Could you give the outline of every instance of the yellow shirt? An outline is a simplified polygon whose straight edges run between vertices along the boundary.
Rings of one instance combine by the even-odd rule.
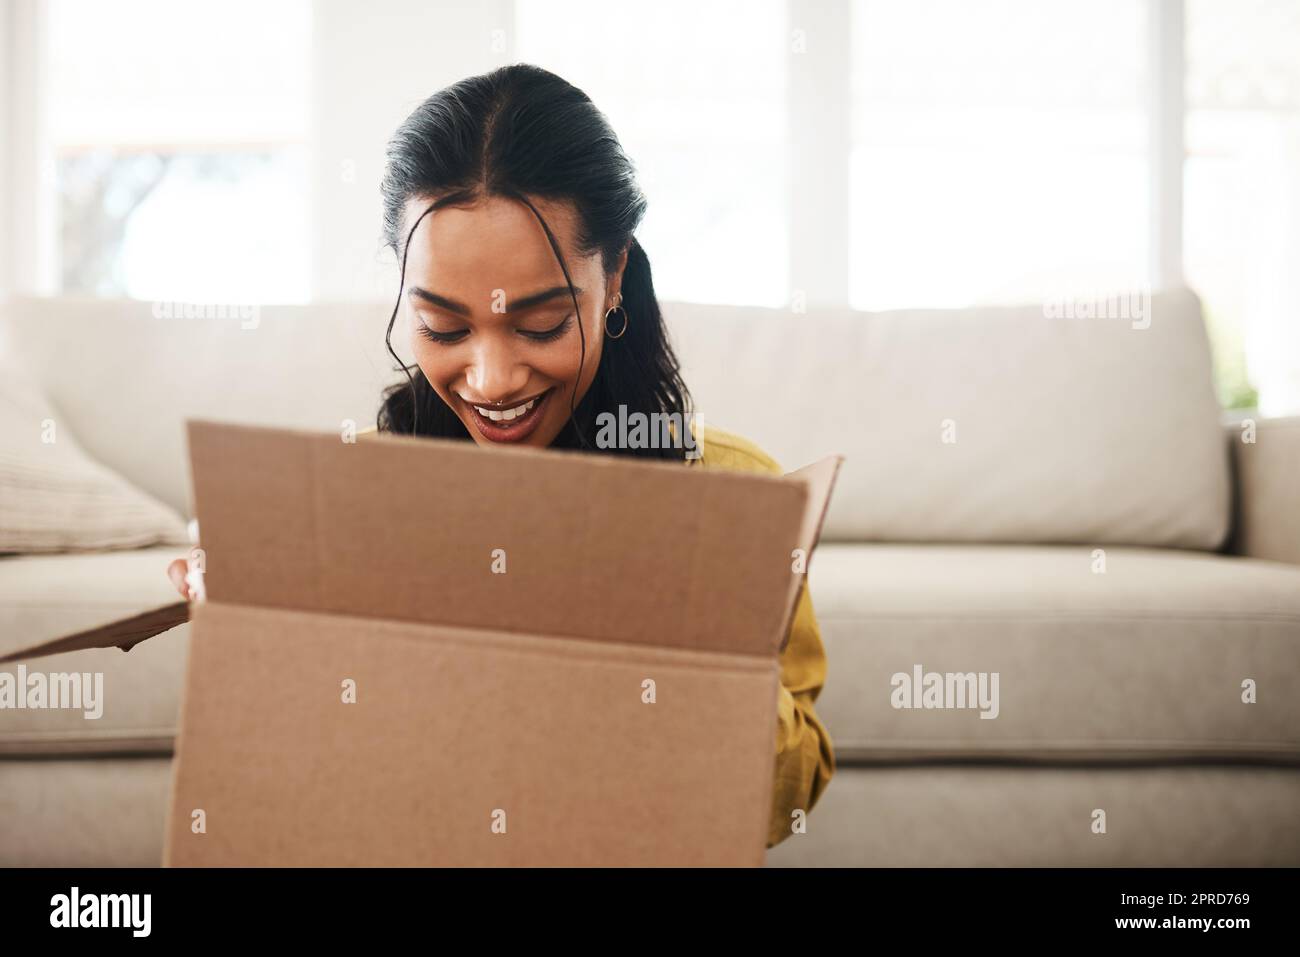
[[[775,777],[767,844],[769,849],[791,835],[795,811],[810,813],[836,769],[832,740],[813,708],[825,681],[828,665],[807,587],[802,589],[787,642],[780,656],[781,682],[778,691]],[[689,466],[735,471],[783,474],[779,465],[756,445],[738,436],[706,425],[700,458],[688,461]],[[358,435],[374,434],[374,427],[360,431]]]
[[[814,710],[814,703],[824,684],[828,667],[808,588],[802,589],[786,646],[780,655],[781,681],[778,696],[775,779],[767,847],[772,847],[792,834],[793,811],[810,812],[826,787],[836,767],[831,738]],[[726,470],[783,474],[779,464],[747,439],[705,425],[701,457],[690,464]]]

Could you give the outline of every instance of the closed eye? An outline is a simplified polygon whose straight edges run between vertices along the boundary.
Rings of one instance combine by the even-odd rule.
[[[469,333],[468,328],[449,332],[436,331],[430,328],[423,322],[418,322],[416,331],[425,338],[433,342],[446,345],[457,343],[464,339]],[[537,331],[527,330],[517,330],[521,335],[533,341],[540,342],[548,342],[559,338],[565,334],[571,324],[574,315],[571,314],[551,329]]]
[[[518,330],[521,334],[530,339],[540,342],[552,341],[562,336],[570,326],[573,315],[571,314],[564,318],[561,322],[549,330],[540,331]]]
[[[433,342],[444,344],[450,344],[461,341],[468,334],[468,330],[464,329],[452,332],[439,332],[431,329],[421,321],[417,330],[419,334]]]

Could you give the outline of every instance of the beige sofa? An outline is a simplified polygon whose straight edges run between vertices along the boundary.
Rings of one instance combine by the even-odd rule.
[[[1056,319],[1043,306],[881,314],[672,305],[667,309],[703,419],[750,436],[790,468],[835,451],[848,459],[810,576],[829,661],[829,679],[817,706],[835,739],[839,769],[808,825],[768,854],[770,865],[1300,865],[1300,419],[1224,422],[1215,402],[1199,302],[1181,291],[1154,297],[1146,326],[1124,319]],[[149,303],[14,300],[0,311],[0,347],[23,362],[55,402],[63,424],[96,457],[183,513],[188,497],[182,421],[189,416],[335,429],[346,419],[369,424],[381,385],[393,378],[382,344],[384,304],[262,308],[255,324],[232,319],[157,319]],[[70,713],[0,711],[0,864],[150,865],[159,862],[178,699],[188,640],[184,627],[131,651],[80,652],[43,661],[43,670],[104,671],[107,707],[98,723]],[[0,652],[170,599],[162,571],[174,548],[0,559]],[[983,719],[976,708],[894,708],[894,677],[922,672],[998,674],[997,718]],[[1256,703],[1243,703],[1243,683],[1254,683]]]

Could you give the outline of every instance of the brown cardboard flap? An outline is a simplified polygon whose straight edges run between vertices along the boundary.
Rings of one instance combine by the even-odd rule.
[[[804,483],[810,491],[799,534],[798,545],[810,557],[819,539],[833,488],[844,457],[835,454],[787,474],[786,479]]]
[[[842,456],[835,455],[827,457],[788,474],[786,480],[804,484],[808,490],[808,497],[795,545],[803,554],[803,572],[794,576],[790,582],[787,592],[787,610],[780,648],[782,652],[789,639],[790,625],[796,612],[801,592],[806,586],[807,570],[820,535],[838,471],[843,461]]]
[[[486,450],[465,442],[379,435],[367,443],[343,442],[339,436],[192,421],[188,424],[195,500],[205,554],[207,597],[225,603],[727,652],[770,654],[779,648],[790,608],[790,543],[813,542],[830,486],[820,468],[795,480],[752,474],[700,470],[602,455],[515,448]]]
[[[128,651],[136,644],[146,639],[169,630],[189,620],[189,604],[182,601],[154,608],[133,616],[80,632],[41,643],[0,657],[0,663],[22,660],[90,648],[120,647],[123,651]]]

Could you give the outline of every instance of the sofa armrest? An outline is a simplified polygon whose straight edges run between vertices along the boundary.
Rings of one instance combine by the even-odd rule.
[[[1225,423],[1232,454],[1234,477],[1234,530],[1228,549],[1232,553],[1250,557],[1300,564],[1300,417],[1270,418],[1239,416]]]

